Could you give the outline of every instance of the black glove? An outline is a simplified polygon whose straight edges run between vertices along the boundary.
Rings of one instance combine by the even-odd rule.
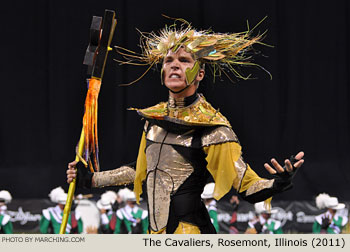
[[[255,229],[258,234],[261,233],[262,229],[262,227],[263,227],[259,221],[255,223],[254,226]]]
[[[92,185],[92,179],[93,173],[91,173],[89,168],[87,166],[87,168],[80,162],[78,162],[76,166],[77,170],[76,184],[78,188],[80,188],[91,189]]]
[[[323,217],[322,220],[321,229],[327,229],[329,227],[330,223],[330,219],[326,217]]]
[[[293,169],[290,173],[286,170],[286,166],[283,166],[284,172],[280,173],[273,174],[272,176],[275,180],[274,184],[273,186],[276,191],[281,192],[291,189],[293,187],[292,180],[296,173],[298,169],[297,170],[294,166],[295,163],[299,161],[293,156],[291,156],[290,159],[289,159],[293,167]]]

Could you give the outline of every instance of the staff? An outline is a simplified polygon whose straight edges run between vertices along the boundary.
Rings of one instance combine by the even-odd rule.
[[[78,145],[76,151],[76,156],[75,160],[83,163],[85,167],[90,169],[90,172],[99,171],[98,147],[97,126],[97,100],[101,85],[108,52],[111,50],[110,45],[114,32],[115,27],[117,22],[115,18],[115,12],[110,10],[105,10],[104,18],[93,16],[93,17],[90,29],[90,42],[85,55],[83,64],[88,65],[88,74],[92,76],[87,80],[88,84],[88,90],[85,102],[85,110],[83,118],[83,125]],[[76,178],[70,184],[68,193],[67,202],[64,209],[62,222],[60,229],[60,234],[64,234],[70,212],[76,185]]]

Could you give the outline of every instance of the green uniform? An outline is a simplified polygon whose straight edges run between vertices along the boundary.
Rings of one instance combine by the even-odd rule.
[[[126,205],[126,206],[116,211],[117,219],[114,233],[117,234],[127,233],[130,234],[137,233],[142,234],[146,234],[148,230],[148,213],[147,211],[142,209],[135,205],[132,209],[130,206]]]
[[[48,233],[59,234],[60,228],[62,221],[63,212],[59,206],[55,206],[57,207],[51,207],[43,210],[42,213],[43,213],[42,217],[40,221],[40,232],[46,234]],[[83,231],[83,223],[81,218],[76,212],[73,217],[72,213],[68,216],[68,221],[66,229],[66,234],[73,233],[82,233]]]
[[[342,216],[336,213],[333,218],[332,217],[330,212],[328,210],[327,212],[319,215],[315,217],[315,221],[313,225],[313,230],[312,228],[313,233],[320,233],[337,234],[341,233],[341,231],[348,221],[348,219],[346,216]],[[332,219],[332,220],[328,227],[324,229],[322,227],[322,223],[325,218]]]
[[[270,218],[267,220],[260,215],[257,219],[251,220],[253,221],[248,222],[248,226],[251,228],[253,228],[257,229],[256,223],[259,222],[261,226],[261,230],[257,230],[256,229],[257,233],[266,234],[283,234],[282,225],[282,224],[280,221]]]
[[[0,234],[12,234],[13,232],[13,226],[11,221],[11,217],[7,214],[3,213],[1,214],[0,215]]]
[[[100,215],[100,226],[98,232],[99,233],[107,234],[114,233],[115,226],[116,220],[115,212],[111,210],[107,211],[109,212]]]
[[[219,226],[217,217],[217,213],[216,202],[217,201],[213,200],[207,205],[206,206],[209,213],[210,218],[213,225],[214,226],[217,233],[219,232]]]
[[[281,222],[276,220],[270,219],[267,221],[266,221],[263,227],[262,231],[263,233],[274,234],[283,234],[283,231],[281,226]]]

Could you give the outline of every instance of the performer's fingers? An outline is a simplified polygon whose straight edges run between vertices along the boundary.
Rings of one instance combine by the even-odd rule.
[[[76,171],[72,169],[68,169],[66,172],[68,176],[71,175],[77,176],[76,175]]]
[[[74,162],[70,162],[68,165],[68,168],[71,169],[75,169],[76,165],[78,162],[79,161],[72,161]]]
[[[302,159],[300,160],[294,164],[294,167],[298,168],[301,167],[301,166],[304,162],[304,160]]]
[[[67,177],[67,183],[71,183],[72,182],[74,178],[72,178],[69,174]]]
[[[77,178],[76,177],[76,174],[69,174],[67,177],[67,182],[69,183],[73,181],[73,179]]]
[[[72,161],[74,162],[70,162],[68,165],[68,167],[73,168],[75,168],[76,164],[77,166],[78,161]]]
[[[295,156],[295,159],[300,160],[304,157],[304,153],[305,152],[301,151]]]
[[[286,159],[285,162],[286,169],[288,172],[292,172],[293,171],[293,167],[290,161],[291,160]]]
[[[273,166],[274,166],[277,171],[277,172],[281,173],[285,171],[284,170],[282,166],[273,158],[272,160],[271,158],[271,162]]]
[[[268,163],[265,163],[264,166],[267,171],[271,174],[276,174],[276,170],[271,167]]]

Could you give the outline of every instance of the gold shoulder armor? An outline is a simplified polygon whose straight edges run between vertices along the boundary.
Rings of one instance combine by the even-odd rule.
[[[197,100],[189,106],[182,108],[172,108],[168,107],[167,102],[162,102],[154,106],[148,108],[142,109],[130,108],[130,110],[136,110],[139,115],[147,119],[163,120],[172,122],[178,124],[182,125],[195,126],[220,126],[218,125],[226,126],[230,128],[231,126],[228,120],[217,110],[212,107],[210,103],[208,103],[202,95],[199,95]]]
[[[231,128],[224,126],[221,126],[217,127],[210,127],[206,128],[202,136],[202,145],[203,147],[211,145],[223,143],[228,142],[239,142],[237,137],[236,135]]]

